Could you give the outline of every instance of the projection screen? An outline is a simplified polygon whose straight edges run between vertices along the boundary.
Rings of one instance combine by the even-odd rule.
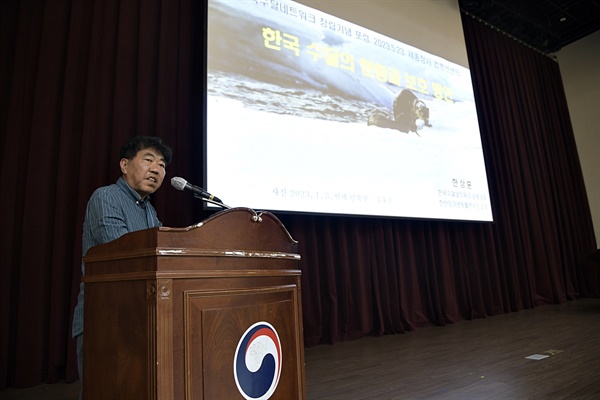
[[[360,8],[356,20],[343,19],[297,2],[280,0],[208,0],[206,72],[205,188],[231,206],[240,206],[269,211],[473,221],[493,221],[483,153],[471,80],[464,51],[453,61],[420,49],[405,41],[409,35],[392,38],[360,24]],[[371,11],[382,3],[340,1],[321,2],[330,8],[362,7],[373,23]],[[413,12],[404,15],[401,7],[394,16],[384,11],[380,20],[396,20],[399,25],[415,25],[422,16]],[[412,36],[425,39],[435,27],[425,23],[422,34]],[[435,5],[449,2],[432,0],[406,3]],[[460,23],[459,14],[450,19]]]

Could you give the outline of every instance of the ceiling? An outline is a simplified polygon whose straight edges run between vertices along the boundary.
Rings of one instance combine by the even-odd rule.
[[[556,53],[562,48],[588,35],[600,30],[600,0],[459,0],[460,9],[545,54]]]

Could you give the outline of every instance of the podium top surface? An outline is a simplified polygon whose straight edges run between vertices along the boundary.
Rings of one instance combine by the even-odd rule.
[[[248,208],[231,208],[217,213],[197,224],[183,228],[159,227],[129,233],[111,242],[90,248],[83,261],[87,263],[122,257],[126,258],[135,257],[193,255],[226,255],[243,257],[250,256],[283,258],[300,260],[300,256],[297,254],[297,243],[276,216],[268,212],[257,212]]]

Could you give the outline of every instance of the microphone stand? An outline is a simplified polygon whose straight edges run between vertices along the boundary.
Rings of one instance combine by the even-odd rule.
[[[194,194],[194,198],[199,199],[199,200],[214,204],[221,207],[225,209],[231,209],[231,207],[220,202],[215,201],[211,199],[209,199],[195,193]]]

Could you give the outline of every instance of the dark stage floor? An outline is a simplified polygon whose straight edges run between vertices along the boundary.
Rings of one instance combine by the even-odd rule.
[[[424,328],[406,334],[364,338],[331,346],[318,346],[305,349],[307,396],[310,400],[457,399],[565,399],[585,400],[600,399],[600,299],[584,299],[557,305],[548,305],[529,310],[439,327]],[[59,383],[22,389],[11,388],[0,391],[0,400],[76,400],[80,385]]]

